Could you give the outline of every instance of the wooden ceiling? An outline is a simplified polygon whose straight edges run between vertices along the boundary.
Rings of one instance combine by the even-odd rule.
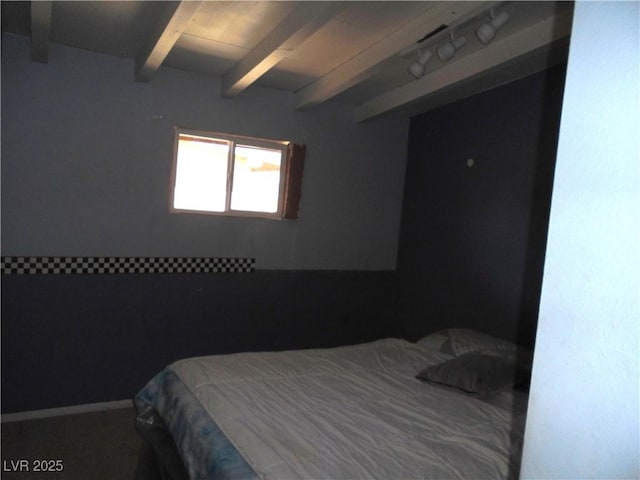
[[[220,95],[231,98],[256,85],[292,92],[295,96],[295,109],[306,110],[328,101],[339,101],[353,106],[353,120],[364,121],[398,110],[414,114],[541,70],[566,59],[570,34],[573,4],[569,2],[519,1],[514,2],[402,1],[193,1],[68,1],[2,2],[2,32],[30,36],[33,61],[49,63],[49,44],[55,43],[135,60],[132,81],[152,82],[160,68],[168,67],[191,71],[219,78]],[[484,45],[476,38],[475,29],[503,10],[510,17],[491,43]],[[451,60],[441,62],[434,50],[449,40],[452,32],[456,38],[464,36],[467,42]],[[427,50],[434,52],[423,77],[416,79],[407,70],[419,53]]]

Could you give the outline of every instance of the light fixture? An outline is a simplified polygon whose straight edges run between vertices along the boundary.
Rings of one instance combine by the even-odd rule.
[[[460,48],[466,44],[466,37],[461,37],[455,38],[453,32],[451,32],[450,37],[450,41],[444,44],[437,48],[437,53],[439,58],[444,62],[450,60],[456,53]]]
[[[490,22],[482,24],[476,31],[476,34],[479,40],[485,45],[489,43],[495,38],[497,30],[499,29],[508,21],[509,17],[508,13],[504,11],[499,14],[500,15],[495,16],[493,10],[490,11],[491,18]]]
[[[428,50],[423,53],[418,49],[418,56],[417,61],[413,63],[409,66],[408,71],[416,78],[420,78],[424,75],[425,71],[425,67],[431,58],[433,54]]]

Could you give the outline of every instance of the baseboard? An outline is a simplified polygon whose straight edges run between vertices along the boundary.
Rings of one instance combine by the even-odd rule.
[[[87,413],[132,407],[133,403],[131,399],[124,400],[87,404],[55,408],[30,411],[2,414],[0,420],[3,423],[46,418],[60,416]]]

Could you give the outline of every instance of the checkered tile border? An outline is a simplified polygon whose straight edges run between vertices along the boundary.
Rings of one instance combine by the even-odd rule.
[[[160,258],[138,257],[2,257],[2,274],[116,274],[141,273],[244,273],[253,272],[255,259],[251,258]]]

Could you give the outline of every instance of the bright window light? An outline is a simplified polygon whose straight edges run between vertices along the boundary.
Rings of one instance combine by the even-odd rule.
[[[206,138],[180,135],[177,152],[174,195],[173,207],[177,209],[224,212],[226,201],[226,186],[227,182],[229,142],[210,140]]]
[[[231,209],[233,210],[275,213],[278,211],[282,157],[282,152],[278,150],[272,150],[244,145],[236,145],[233,172],[233,188],[231,198]]]
[[[176,129],[176,141],[174,165],[172,210],[177,212],[182,211],[227,215],[275,217],[282,218],[288,179],[286,173],[288,142],[249,138],[225,134]],[[296,182],[302,181],[299,174]]]

